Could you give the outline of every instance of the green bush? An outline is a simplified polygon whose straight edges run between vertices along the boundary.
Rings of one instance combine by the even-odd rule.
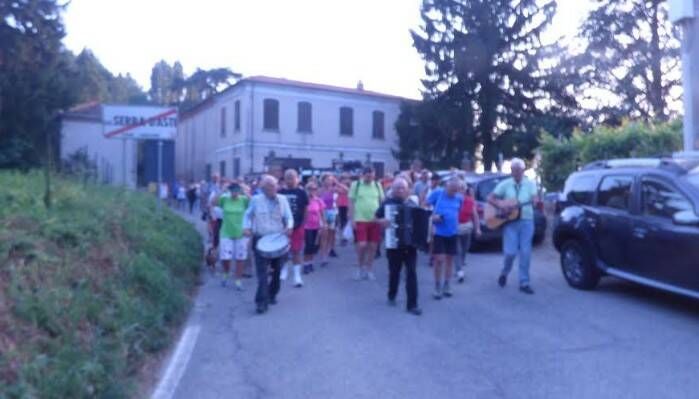
[[[45,210],[42,200],[42,177],[36,173],[27,174],[4,172],[0,174],[0,265],[0,398],[121,398],[133,395],[135,379],[146,355],[162,350],[169,344],[174,327],[184,320],[197,279],[203,249],[200,237],[192,226],[166,209],[161,213],[157,213],[155,199],[145,194],[58,178],[54,182],[54,205],[51,210]]]
[[[600,160],[622,158],[666,156],[681,149],[682,139],[681,133],[682,127],[680,120],[671,122],[648,125],[628,122],[620,127],[598,127],[590,133],[575,132],[570,139],[558,139],[549,134],[544,133],[541,139],[541,161],[539,165],[539,172],[544,186],[550,191],[558,191],[562,189],[566,179],[569,175],[580,167],[588,163]]]

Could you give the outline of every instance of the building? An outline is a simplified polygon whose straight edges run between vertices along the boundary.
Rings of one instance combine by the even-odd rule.
[[[111,128],[106,126],[103,118],[105,106],[117,107],[127,110],[133,110],[137,113],[157,113],[162,107],[138,106],[118,106],[102,104],[97,101],[76,106],[62,114],[61,123],[60,152],[61,160],[65,161],[79,153],[84,153],[89,161],[94,165],[96,177],[99,183],[127,186],[131,188],[142,187],[158,181],[158,147],[157,140],[144,140],[124,139],[116,137],[109,138],[104,135]],[[174,180],[174,140],[164,141],[163,150],[162,177],[163,181],[172,184]]]
[[[189,180],[204,179],[217,172],[224,176],[233,178],[267,171],[271,168],[332,168],[344,163],[371,163],[379,172],[398,170],[398,163],[392,155],[392,149],[398,146],[398,140],[394,125],[400,111],[400,105],[404,98],[364,90],[361,83],[353,89],[274,78],[258,76],[243,79],[224,91],[180,115],[176,145],[176,173],[178,178]]]

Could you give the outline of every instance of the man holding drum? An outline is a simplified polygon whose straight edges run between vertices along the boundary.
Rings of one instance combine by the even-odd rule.
[[[282,261],[288,251],[289,245],[289,238],[294,228],[294,220],[286,197],[277,194],[277,181],[272,175],[263,175],[260,180],[260,188],[262,193],[254,196],[245,214],[243,224],[246,236],[252,236],[255,255],[255,262],[258,281],[258,287],[255,299],[258,314],[266,313],[269,304],[276,304],[276,297],[280,288],[280,273]],[[269,280],[269,267],[273,268],[271,282]],[[261,242],[272,244],[266,247],[260,246]]]

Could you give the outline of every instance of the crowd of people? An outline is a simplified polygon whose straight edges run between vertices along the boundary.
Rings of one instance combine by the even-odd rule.
[[[244,290],[247,265],[257,275],[256,312],[263,314],[275,303],[283,280],[292,279],[293,287],[304,288],[304,276],[330,264],[331,258],[336,257],[336,239],[340,238],[340,245],[354,244],[357,258],[354,281],[375,280],[374,261],[382,253],[383,232],[395,222],[385,213],[386,205],[423,208],[431,211],[426,251],[434,274],[433,299],[438,300],[453,297],[452,282],[464,283],[466,259],[472,237],[481,235],[481,224],[473,191],[464,178],[468,170],[454,170],[441,176],[415,165],[409,170],[378,180],[372,167],[366,167],[358,175],[329,173],[302,181],[295,170],[289,169],[280,176],[264,175],[254,181],[230,180],[213,175],[210,183],[202,182],[189,187],[197,199],[190,202],[190,213],[197,200],[201,205],[202,217],[207,224],[211,245],[209,252],[214,258],[208,265],[213,272],[219,262],[222,269],[221,285],[226,287],[232,278],[235,289]],[[504,288],[515,259],[519,256],[519,276],[520,292],[534,294],[529,282],[529,267],[533,235],[533,204],[538,201],[535,183],[524,176],[525,163],[517,158],[511,162],[512,176],[498,184],[488,198],[488,203],[496,209],[507,211],[518,209],[519,217],[503,226],[503,267],[497,279],[499,285]],[[405,269],[406,311],[419,316],[417,272],[418,246],[408,243],[400,243],[385,250],[389,268],[388,304],[395,306],[401,275]],[[258,241],[271,234],[285,234],[288,238],[288,252],[271,257],[259,250]],[[187,200],[189,190],[181,187]],[[235,268],[231,277],[231,269],[235,260]]]

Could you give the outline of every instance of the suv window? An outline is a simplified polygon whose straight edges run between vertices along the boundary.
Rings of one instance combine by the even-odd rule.
[[[583,205],[591,205],[593,200],[594,194],[596,188],[597,178],[592,175],[572,175],[566,182],[564,190],[564,196],[566,200]]]
[[[693,210],[692,204],[681,194],[669,187],[661,183],[650,180],[644,180],[641,185],[642,201],[642,209],[644,215],[653,216],[671,219],[675,213],[688,210]]]
[[[620,176],[607,176],[603,178],[600,184],[598,192],[598,205],[621,210],[628,210],[630,201],[633,184],[633,177],[629,176]]]
[[[479,201],[483,202],[487,201],[487,198],[497,185],[498,183],[507,178],[508,177],[499,177],[497,178],[485,179],[478,183],[477,182],[476,199]]]

